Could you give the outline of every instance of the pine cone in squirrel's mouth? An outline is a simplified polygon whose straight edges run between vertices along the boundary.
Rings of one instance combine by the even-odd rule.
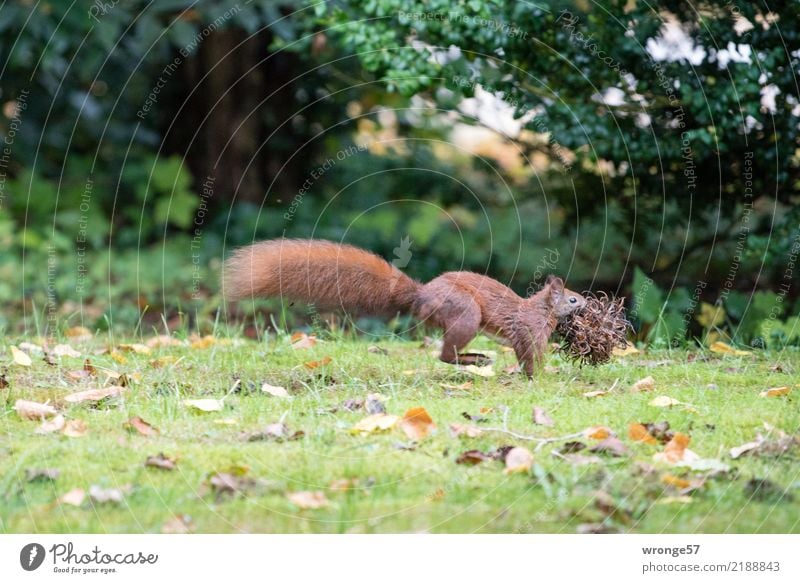
[[[623,304],[625,298],[612,298],[602,292],[597,294],[583,293],[587,303],[580,309],[558,323],[557,330],[564,340],[561,350],[569,359],[592,365],[602,364],[610,360],[614,347],[626,347],[626,335],[631,326],[630,322],[626,319]]]

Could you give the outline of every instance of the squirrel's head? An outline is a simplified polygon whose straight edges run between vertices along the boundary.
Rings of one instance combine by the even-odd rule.
[[[584,306],[586,301],[583,296],[564,287],[564,283],[562,279],[556,276],[549,275],[543,290],[548,298],[554,314],[559,319],[564,318]]]

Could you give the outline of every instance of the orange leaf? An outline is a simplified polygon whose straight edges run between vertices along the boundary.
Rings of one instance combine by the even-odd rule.
[[[416,407],[408,410],[400,420],[400,427],[410,439],[419,440],[428,436],[436,427],[431,417],[423,407]]]
[[[630,424],[628,433],[630,438],[635,441],[643,442],[649,444],[657,444],[656,438],[651,435],[644,425],[637,423]]]
[[[309,369],[312,370],[328,364],[332,361],[332,357],[327,356],[322,359],[317,361],[312,361],[304,363],[304,366]]]
[[[583,434],[587,439],[603,440],[614,434],[613,433],[612,430],[605,426],[593,426],[595,427],[590,427],[584,430]]]
[[[144,436],[151,436],[159,434],[159,430],[138,416],[133,416],[122,426],[132,432],[135,431]]]
[[[656,459],[670,463],[676,463],[684,460],[690,440],[689,436],[680,432],[676,432],[672,438],[665,447],[664,451],[655,455]]]
[[[791,389],[787,386],[783,386],[781,387],[774,387],[760,393],[760,397],[774,397],[785,396],[789,394]]]
[[[687,488],[692,484],[687,480],[683,479],[670,474],[666,474],[661,478],[661,482],[668,486],[672,486],[676,488],[681,489]]]

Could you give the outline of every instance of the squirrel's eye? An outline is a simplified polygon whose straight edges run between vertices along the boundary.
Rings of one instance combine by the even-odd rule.
[[[573,304],[577,303],[577,298],[574,297],[570,297],[569,300],[570,303]]]

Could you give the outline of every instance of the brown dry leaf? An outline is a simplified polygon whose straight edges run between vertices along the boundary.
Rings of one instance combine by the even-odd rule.
[[[286,494],[287,498],[295,505],[301,509],[317,509],[329,506],[329,502],[323,491],[299,491]]]
[[[192,520],[190,516],[186,515],[181,515],[179,516],[175,516],[163,524],[161,530],[161,534],[187,534],[191,532],[191,526]]]
[[[89,496],[93,503],[97,504],[112,503],[122,503],[124,498],[122,489],[112,488],[103,488],[96,485],[92,485],[89,490]]]
[[[265,382],[261,385],[261,392],[271,395],[275,397],[284,398],[290,398],[289,394],[285,388],[281,386],[275,386]]]
[[[415,440],[419,440],[423,439],[432,433],[437,428],[429,414],[423,407],[414,407],[407,411],[399,422],[400,427],[409,439]]]
[[[317,343],[317,339],[315,335],[308,335],[302,332],[297,332],[292,335],[290,339],[291,344],[292,348],[296,350],[303,349],[308,349],[314,347]]]
[[[0,373],[0,389],[6,389],[10,386],[8,380],[5,373]]]
[[[79,488],[74,488],[76,489],[71,490],[58,498],[57,503],[61,504],[65,504],[75,506],[80,506],[83,502],[85,498],[86,494],[84,490]]]
[[[89,359],[86,359],[84,362],[83,370],[87,372],[88,374],[93,375],[93,376],[97,374],[97,371],[95,367],[94,367]]]
[[[134,416],[123,424],[124,428],[131,432],[137,432],[144,436],[153,436],[159,434],[159,430],[138,416]]]
[[[534,407],[532,417],[534,424],[545,426],[553,426],[554,422],[541,407]]]
[[[148,346],[138,343],[131,344],[120,344],[117,349],[122,352],[132,352],[138,354],[150,354],[151,350]]]
[[[70,371],[66,373],[67,378],[73,381],[80,381],[88,379],[92,376],[88,371],[82,369],[80,370]]]
[[[527,448],[521,447],[514,447],[505,455],[505,463],[506,467],[504,473],[508,474],[519,473],[525,473],[529,471],[533,463],[533,455]]]
[[[610,455],[616,457],[620,457],[627,454],[628,448],[616,437],[610,436],[591,448],[589,451],[593,453],[600,453]]]
[[[64,436],[76,438],[85,436],[88,431],[88,426],[83,420],[77,419],[66,421],[62,431]]]
[[[201,337],[195,335],[190,338],[190,347],[193,349],[205,349],[210,347],[216,344],[217,340],[214,336],[210,335],[206,335]]]
[[[394,427],[400,420],[399,416],[380,413],[365,418],[358,422],[351,430],[352,433],[364,435],[388,430]]]
[[[771,388],[765,391],[760,392],[760,397],[777,397],[789,395],[791,388],[787,386],[782,387],[777,387]]]
[[[474,425],[454,423],[450,423],[449,427],[452,437],[463,437],[474,438],[480,436],[482,433],[481,429]]]
[[[594,390],[596,391],[591,391],[583,393],[583,396],[587,398],[592,398],[604,396],[610,393],[609,392],[608,390]]]
[[[61,431],[64,428],[66,421],[63,415],[59,414],[49,420],[43,420],[41,425],[35,430],[35,434],[47,434]]]
[[[188,399],[181,401],[184,405],[194,410],[204,412],[213,412],[222,411],[224,408],[224,403],[223,399]]]
[[[64,397],[64,400],[70,403],[80,403],[89,401],[93,402],[97,402],[110,397],[116,397],[126,390],[126,387],[113,385],[108,387],[96,389],[91,389],[69,394]]]
[[[770,440],[759,434],[754,441],[729,449],[730,456],[735,459],[745,454],[764,456],[782,456],[800,445],[800,438],[779,432],[778,439]]]
[[[655,386],[655,380],[652,376],[648,376],[633,384],[631,388],[631,392],[646,392],[654,390]]]
[[[34,420],[41,420],[56,415],[57,411],[54,407],[46,403],[40,403],[19,399],[15,403],[14,408],[19,416],[25,419]]]
[[[29,367],[33,364],[30,356],[15,346],[11,346],[10,349],[12,357],[14,364],[21,366]]]
[[[147,456],[145,463],[145,467],[151,467],[163,470],[170,471],[175,469],[177,461],[175,458],[167,457],[162,452],[157,455]]]
[[[640,353],[639,351],[631,342],[627,342],[625,348],[617,347],[613,348],[612,355],[617,356],[626,356]]]
[[[629,438],[633,440],[633,441],[642,442],[653,445],[658,443],[658,440],[652,435],[650,433],[644,425],[640,423],[630,423],[628,431]]]
[[[664,451],[654,455],[655,461],[663,461],[672,464],[682,461],[688,461],[698,456],[686,448],[692,439],[687,435],[676,431],[673,437],[666,445]]]
[[[469,450],[462,453],[456,459],[454,463],[466,465],[475,465],[482,462],[495,459],[493,456],[482,452],[478,450]]]
[[[614,435],[613,431],[609,428],[605,426],[595,426],[587,428],[583,431],[583,435],[588,439],[603,440],[609,437]]]
[[[315,361],[306,362],[304,365],[307,369],[313,370],[317,368],[328,364],[332,361],[332,357],[327,356],[322,359]]]
[[[751,352],[736,349],[724,342],[718,341],[713,343],[712,343],[709,349],[712,352],[719,354],[727,355],[744,356],[748,356],[752,354]]]
[[[91,331],[87,328],[80,326],[75,327],[71,327],[65,331],[65,335],[68,337],[78,341],[83,340],[91,339],[93,335]]]
[[[82,357],[82,354],[74,349],[72,346],[64,344],[59,344],[54,347],[51,352],[54,356],[65,357],[78,358]]]

